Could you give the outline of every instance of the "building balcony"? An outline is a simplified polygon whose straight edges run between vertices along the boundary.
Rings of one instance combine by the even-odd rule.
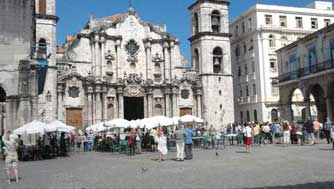
[[[254,95],[250,97],[250,103],[256,103],[258,100],[258,96],[256,95]]]
[[[278,76],[278,78],[274,78],[273,81],[273,83],[281,83],[296,80],[301,79],[310,75],[315,75],[313,74],[319,73],[330,70],[334,70],[334,60],[332,59],[316,64],[311,66],[300,68],[295,71],[288,72]]]

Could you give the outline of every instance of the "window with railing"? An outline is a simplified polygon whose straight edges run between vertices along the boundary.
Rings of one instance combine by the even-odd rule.
[[[272,15],[265,15],[265,21],[266,25],[271,25],[272,23]]]
[[[302,17],[298,17],[294,18],[296,19],[296,28],[303,28],[303,21]]]
[[[311,18],[311,28],[314,29],[318,29],[318,19],[316,18]]]

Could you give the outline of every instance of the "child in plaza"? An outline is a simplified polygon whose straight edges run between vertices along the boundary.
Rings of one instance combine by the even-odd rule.
[[[155,140],[158,145],[157,150],[158,148],[159,154],[159,161],[164,161],[165,157],[166,156],[168,152],[167,145],[167,139],[165,135],[164,134],[163,130],[161,130],[158,132],[158,136],[155,139]]]
[[[8,182],[10,185],[11,181],[11,172],[13,172],[15,176],[17,184],[19,182],[18,171],[18,158],[16,141],[18,138],[18,136],[14,134],[11,134],[10,133],[10,131],[8,131],[3,135],[2,139],[4,144],[6,148],[6,161],[5,159],[6,166],[6,170],[8,178]],[[9,133],[9,140],[7,140],[7,139]]]

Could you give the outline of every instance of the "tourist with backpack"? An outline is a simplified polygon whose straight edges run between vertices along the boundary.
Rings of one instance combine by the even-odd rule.
[[[329,118],[327,118],[327,120],[325,124],[324,123],[324,127],[323,130],[324,128],[325,137],[329,145],[332,141],[331,134],[332,124]]]

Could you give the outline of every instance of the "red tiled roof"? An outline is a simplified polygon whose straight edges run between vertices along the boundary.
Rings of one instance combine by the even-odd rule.
[[[121,18],[125,15],[121,14],[116,14],[111,16],[110,16],[102,18],[102,19],[110,21],[113,21]]]

